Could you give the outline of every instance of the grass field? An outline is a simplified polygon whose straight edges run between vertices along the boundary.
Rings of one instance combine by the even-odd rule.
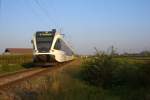
[[[16,71],[27,68],[28,67],[30,67],[30,65],[29,65],[32,61],[32,55],[0,55],[0,74],[3,74]]]
[[[96,87],[87,85],[83,82],[79,80],[76,76],[77,74],[80,70],[80,64],[78,61],[74,61],[73,63],[68,65],[68,66],[63,67],[63,69],[59,69],[52,72],[44,76],[40,76],[40,77],[32,79],[33,80],[28,80],[19,85],[15,86],[16,87],[9,88],[5,95],[1,96],[0,96],[1,98],[0,99],[5,99],[9,100],[11,97],[11,100],[98,100],[98,98],[103,98],[104,93],[101,92],[101,89],[100,89]],[[13,98],[15,99],[12,99]]]
[[[133,57],[129,56],[124,57],[122,56],[117,56],[119,57],[114,57],[114,59],[118,59],[119,61],[119,58],[121,62],[121,60],[125,61],[126,60],[127,61],[128,59],[128,62],[139,63],[150,63],[150,56],[143,57],[145,56],[141,57],[139,57],[131,56]]]
[[[80,59],[80,63],[76,61],[73,63],[65,67],[52,72],[47,75],[43,76],[30,80],[28,80],[19,85],[9,89],[6,95],[1,97],[1,98],[5,97],[6,98],[16,98],[12,100],[69,100],[150,100],[150,70],[149,61],[147,57],[146,58],[142,57],[143,58],[119,57],[112,57],[105,55],[96,56],[98,55],[95,56],[90,58],[82,59]]]

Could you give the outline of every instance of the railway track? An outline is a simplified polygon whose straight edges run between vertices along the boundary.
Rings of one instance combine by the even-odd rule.
[[[49,72],[58,68],[60,68],[64,66],[64,65],[68,63],[64,63],[62,64],[57,64],[50,67],[46,67],[36,68],[29,69],[16,72],[4,75],[1,75],[0,78],[0,89],[1,89],[10,85],[12,85],[21,81],[25,80],[34,76]]]
[[[19,80],[21,80],[28,77],[32,76],[45,70],[47,69],[45,68],[41,68],[43,69],[39,68],[37,69],[32,69],[20,71],[13,73],[0,76],[0,87],[2,87],[11,83],[15,82]]]

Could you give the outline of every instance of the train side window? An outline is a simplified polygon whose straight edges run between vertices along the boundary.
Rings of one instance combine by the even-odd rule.
[[[58,39],[55,44],[54,49],[59,50],[61,49],[61,46],[60,39]]]
[[[64,51],[65,51],[66,55],[70,55],[69,56],[73,54],[72,50],[69,48],[63,40],[60,41],[61,45],[61,50]]]

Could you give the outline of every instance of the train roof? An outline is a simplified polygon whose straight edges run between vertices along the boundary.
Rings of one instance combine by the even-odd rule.
[[[56,33],[56,29],[52,29],[51,31],[38,31],[37,30],[36,35],[46,34],[55,35]]]

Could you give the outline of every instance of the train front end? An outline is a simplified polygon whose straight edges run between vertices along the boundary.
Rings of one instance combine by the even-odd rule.
[[[40,31],[35,33],[32,40],[33,48],[33,62],[36,63],[46,63],[55,62],[55,58],[53,54],[52,53],[51,49],[55,35],[56,31],[54,28],[52,31]]]

